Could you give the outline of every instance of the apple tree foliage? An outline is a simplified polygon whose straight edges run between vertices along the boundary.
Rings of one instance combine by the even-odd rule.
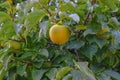
[[[120,80],[120,22],[120,0],[0,0],[0,80]],[[55,24],[60,24],[68,26],[71,32],[70,38],[68,42],[62,45],[58,45],[51,42],[49,38],[49,31],[50,27]],[[10,40],[20,43],[21,48],[16,50],[8,44],[5,44]],[[17,46],[17,44],[13,46]]]

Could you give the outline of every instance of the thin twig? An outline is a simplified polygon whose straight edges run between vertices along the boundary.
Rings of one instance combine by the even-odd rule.
[[[83,24],[83,25],[87,25],[85,24],[89,21],[91,14],[92,13],[88,12]]]
[[[84,21],[83,25],[86,25],[89,20],[91,17],[93,12],[90,12],[90,10],[87,14],[87,15]],[[94,5],[96,2],[96,0],[92,0],[91,4]]]
[[[44,4],[40,1],[42,0],[39,0],[39,4],[40,4],[42,8],[48,12],[49,16],[52,16],[52,13],[47,9],[45,5],[42,5]]]

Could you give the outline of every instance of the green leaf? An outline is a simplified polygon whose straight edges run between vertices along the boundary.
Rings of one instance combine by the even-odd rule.
[[[49,53],[47,49],[40,49],[39,54],[47,58],[49,57]]]
[[[97,80],[112,80],[111,77],[103,73],[102,72],[99,76],[95,76],[97,77]]]
[[[116,56],[113,55],[115,54],[110,54],[109,58],[108,59],[108,64],[110,67],[114,67],[118,64],[119,58],[118,60]]]
[[[77,0],[78,3],[83,2],[81,3],[85,3],[89,0]]]
[[[86,30],[85,30],[83,34],[84,36],[85,37],[90,34],[97,34],[91,30],[93,29],[88,29]]]
[[[86,45],[88,46],[84,46],[81,50],[81,53],[87,57],[88,57],[91,61],[93,57],[98,50],[98,47],[95,45]]]
[[[87,27],[83,25],[80,25],[76,27],[76,31],[85,30],[87,29]]]
[[[33,63],[36,68],[41,68],[41,66],[42,66],[44,62],[42,61],[40,62]]]
[[[120,29],[120,23],[116,17],[111,17],[113,18],[110,18],[108,23],[112,28],[116,30]]]
[[[48,21],[44,21],[40,23],[41,32],[40,34],[41,36],[39,37],[41,37],[43,33],[46,38],[47,29],[47,25]]]
[[[55,76],[57,72],[57,69],[56,68],[52,68],[49,72],[46,73],[46,76],[51,80],[55,80]]]
[[[68,72],[72,70],[72,68],[67,66],[68,67],[64,67],[59,70],[56,75],[56,80],[61,80]]]
[[[32,8],[34,4],[30,3],[29,4],[21,3],[20,6],[22,9],[23,5],[25,5],[24,10],[25,13],[27,14]]]
[[[74,12],[77,10],[75,8],[72,4],[68,3],[66,4],[62,4],[60,8],[60,10],[63,12],[67,12],[65,11],[72,12],[70,11]]]
[[[33,12],[32,11],[29,15],[28,13],[28,17],[27,15],[24,23],[24,26],[27,27],[28,30],[32,30],[31,29],[35,30],[38,23],[42,20],[45,15],[46,17],[46,13],[42,10],[37,10]]]
[[[75,62],[75,66],[79,69],[79,71],[86,75],[87,79],[85,80],[96,80],[95,76],[92,71],[88,68],[88,62]],[[77,80],[77,79],[76,78],[76,80]]]
[[[119,49],[120,49],[120,44],[119,46],[120,42],[120,31],[113,31],[112,34],[114,36],[114,40],[111,46],[112,47]]]
[[[90,35],[86,37],[87,41],[91,44],[94,43],[96,43],[100,49],[102,49],[103,45],[104,47],[105,45],[108,41],[105,39],[100,38],[96,38],[96,36],[94,36]]]
[[[63,12],[72,13],[76,13],[81,16],[83,16],[85,12],[81,9],[80,10],[81,6],[80,7],[76,7],[74,4],[70,3],[65,3],[67,4],[61,4],[60,7],[60,11]]]
[[[8,9],[12,7],[11,6],[7,0],[6,2],[4,2],[0,4],[0,7]]]
[[[68,52],[69,53],[65,52],[65,55],[63,55],[56,57],[55,61],[53,61],[57,64],[62,64],[58,66],[61,66],[62,68],[62,65],[68,65],[69,66],[73,65],[73,59],[76,57],[74,55]],[[63,51],[62,55],[64,53]],[[62,57],[62,58],[61,59],[61,57]]]
[[[15,71],[12,71],[10,70],[8,78],[8,80],[16,80],[16,75]]]
[[[117,72],[113,70],[106,70],[104,73],[108,75],[117,80],[120,80],[120,74]]]
[[[5,56],[4,60],[3,64],[4,62],[4,69],[7,70],[8,69],[8,65],[13,56],[14,55],[8,55],[6,56]]]
[[[75,22],[79,23],[80,19],[79,15],[74,13],[75,14],[70,14],[69,17],[73,19]]]
[[[0,36],[3,37],[11,38],[14,34],[15,36],[15,31],[13,22],[11,21],[5,21],[7,22],[3,23],[3,25],[1,29],[0,30]]]
[[[42,75],[47,71],[45,70],[34,70],[33,68],[32,72],[32,76],[33,80],[42,80],[40,79],[44,76]]]
[[[72,80],[72,76],[73,75],[69,74],[64,77],[63,78],[62,80]]]
[[[17,74],[20,74],[18,75],[23,76],[26,69],[27,65],[23,65],[21,66],[17,66]]]
[[[0,71],[0,80],[4,80],[3,79],[6,73],[6,69],[5,71],[4,66]]]
[[[24,26],[35,26],[38,22],[42,20],[42,18],[47,14],[43,11],[41,10],[37,11],[39,10],[32,12],[27,16],[24,24],[26,25]]]
[[[97,74],[98,72],[98,74],[103,72],[105,69],[105,67],[101,67],[101,65],[94,65],[90,64],[90,69],[95,73],[93,74]]]
[[[77,70],[72,70],[71,73],[73,77],[73,80],[88,80],[88,76],[87,78],[86,75],[81,72]]]
[[[78,40],[70,42],[67,46],[67,49],[78,49],[85,45],[85,42],[83,41],[79,41]]]
[[[101,50],[104,45],[105,47],[105,45],[108,41],[105,39],[96,39],[96,41],[95,41],[99,47]]]
[[[49,1],[50,0],[41,0],[41,2],[42,4],[47,5]]]
[[[11,18],[8,14],[4,12],[0,12],[0,19],[1,17],[0,22],[1,23],[7,20],[11,20]]]
[[[86,38],[86,39],[89,43],[90,44],[95,43],[96,39],[96,37],[92,35],[88,35]]]
[[[104,5],[106,5],[111,9],[113,9],[111,10],[116,12],[116,9],[118,9],[116,5],[116,3],[119,1],[115,0],[110,1],[108,0],[101,0]]]
[[[8,49],[4,48],[6,49],[1,49],[0,52],[0,60],[4,60],[4,59],[8,54],[9,53],[5,51],[8,51]]]
[[[23,54],[22,54],[20,58],[21,59],[26,59],[30,57],[32,57],[33,53],[31,52],[27,52]]]
[[[98,63],[102,62],[106,57],[107,55],[107,48],[103,48],[105,49],[100,49],[98,53],[97,51],[97,54],[95,56]]]

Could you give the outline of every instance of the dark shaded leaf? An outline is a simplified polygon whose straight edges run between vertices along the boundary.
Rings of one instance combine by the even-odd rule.
[[[44,76],[42,75],[47,71],[45,70],[34,70],[33,68],[32,72],[32,76],[33,80],[42,80],[40,79]]]
[[[81,49],[81,53],[87,57],[88,57],[91,61],[93,57],[98,50],[98,47],[95,45],[88,45],[86,46]]]
[[[72,41],[67,45],[67,49],[78,49],[85,45],[84,41],[80,41],[76,40],[77,41]]]

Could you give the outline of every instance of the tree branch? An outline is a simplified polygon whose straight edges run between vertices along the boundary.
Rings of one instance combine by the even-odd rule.
[[[43,2],[42,4],[41,0],[39,0],[39,3],[42,8],[46,11],[47,11],[49,19],[50,18],[51,20],[51,16],[54,16],[44,4],[43,6]],[[55,19],[53,17],[52,20],[54,23],[57,23]]]
[[[39,0],[39,4],[40,4],[42,8],[48,12],[49,16],[52,16],[52,13],[45,7],[47,6],[44,6],[42,2],[40,1],[42,0]]]
[[[88,12],[83,24],[84,25],[86,25],[89,20],[91,15],[93,15],[89,12]]]
[[[83,25],[86,25],[89,20],[91,17],[93,12],[90,12],[90,10],[87,14],[87,15],[84,21]],[[92,3],[92,7],[96,2],[96,0],[92,0],[91,5]]]
[[[93,6],[96,2],[96,0],[92,0],[92,4]]]

